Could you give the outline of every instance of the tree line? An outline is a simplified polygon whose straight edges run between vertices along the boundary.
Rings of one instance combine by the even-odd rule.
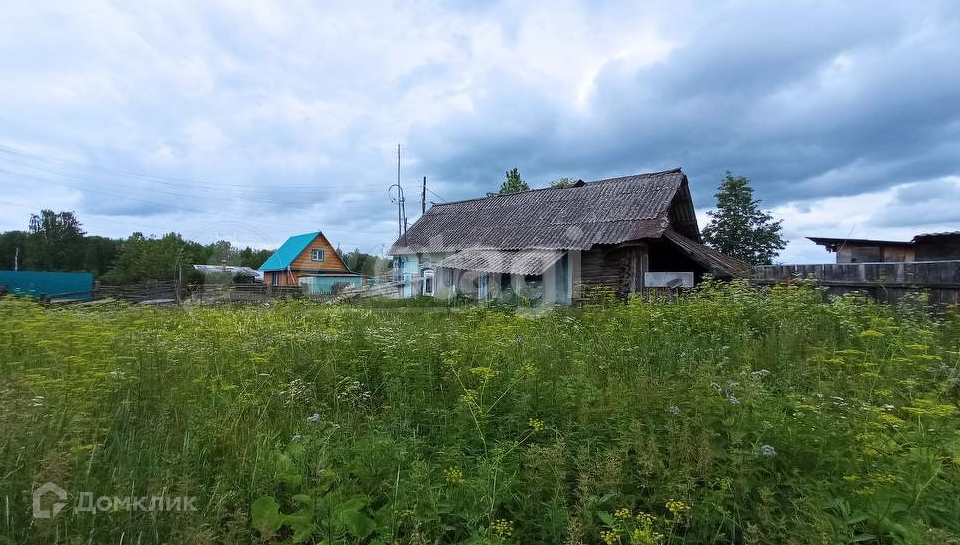
[[[190,284],[202,282],[203,276],[192,268],[193,264],[223,264],[258,269],[274,250],[235,247],[229,241],[221,240],[206,244],[185,239],[178,233],[172,232],[159,237],[148,236],[136,231],[124,240],[86,234],[74,212],[43,210],[38,214],[31,214],[27,230],[14,230],[0,233],[0,269],[13,269],[37,271],[89,272],[104,284],[120,285],[139,283],[154,280],[172,280],[177,278],[182,265],[183,279]],[[355,272],[373,274],[379,258],[356,250],[343,255],[348,267]]]

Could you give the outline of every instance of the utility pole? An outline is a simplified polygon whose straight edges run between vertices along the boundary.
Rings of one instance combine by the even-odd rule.
[[[401,220],[402,233],[401,234],[404,238],[404,243],[407,243],[405,238],[407,227],[407,219],[405,213],[405,199],[403,193],[401,182],[401,147],[399,142],[397,146],[398,153],[397,176],[397,184],[400,196],[399,207],[400,205],[402,219]]]
[[[398,204],[398,238],[404,236],[406,228],[406,220],[404,210],[404,203],[405,199],[402,187],[400,184],[392,184],[388,190],[388,194],[395,186],[398,190],[398,196],[395,202]],[[393,201],[392,193],[391,195],[391,201]]]
[[[422,192],[422,214],[425,214],[426,208],[426,176],[423,177]]]

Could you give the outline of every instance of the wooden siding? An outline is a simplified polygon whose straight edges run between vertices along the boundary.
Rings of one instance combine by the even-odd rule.
[[[290,269],[296,272],[341,271],[347,270],[346,266],[335,250],[323,234],[320,234],[295,259],[291,262]],[[325,258],[324,262],[315,262],[311,261],[311,250],[315,248],[319,248],[324,250]]]
[[[790,283],[802,278],[815,279],[832,294],[840,294],[852,292],[864,292],[883,302],[894,302],[909,293],[923,292],[928,294],[930,302],[936,304],[960,304],[960,260],[946,261],[933,261],[874,263],[852,263],[762,266],[753,268],[752,281],[759,284]]]
[[[264,273],[264,282],[267,286],[272,285],[273,277],[277,277],[277,286],[299,286],[299,277],[295,272],[287,271],[270,271]]]
[[[324,235],[320,234],[291,262],[290,270],[278,271],[264,271],[264,283],[268,286],[273,285],[273,280],[276,276],[278,286],[298,286],[300,277],[308,274],[324,272],[339,272],[347,270],[346,265]],[[323,262],[311,262],[311,251],[314,247],[324,249],[325,258]]]
[[[942,236],[920,239],[915,243],[916,261],[960,260],[960,235],[957,236]]]

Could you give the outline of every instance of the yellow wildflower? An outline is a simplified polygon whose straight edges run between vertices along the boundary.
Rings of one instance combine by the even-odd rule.
[[[444,470],[444,476],[446,481],[451,484],[461,484],[465,482],[465,479],[462,470],[456,467],[451,467]]]
[[[488,367],[474,367],[470,369],[470,372],[479,378],[485,380],[489,380],[497,375],[496,371]]]
[[[913,406],[906,406],[901,408],[907,412],[919,416],[925,416],[937,418],[941,418],[953,416],[958,412],[957,407],[951,404],[937,404],[929,400],[923,399],[914,400]]]
[[[505,519],[496,519],[491,526],[492,529],[495,534],[501,537],[510,537],[514,531],[513,522]]]
[[[900,478],[895,475],[886,473],[870,473],[870,479],[874,482],[880,484],[894,484],[899,482]]]
[[[534,432],[539,432],[545,429],[545,425],[543,421],[539,419],[530,419],[527,424],[532,428]]]
[[[665,505],[670,512],[676,516],[678,516],[689,510],[690,506],[681,500],[677,500],[671,499]]]
[[[617,508],[614,513],[615,518],[619,519],[624,520],[631,518],[631,511],[626,508]]]
[[[605,530],[601,531],[600,536],[601,540],[608,545],[612,545],[619,542],[619,538],[620,534],[619,530],[613,529],[611,530]]]
[[[636,516],[637,522],[646,527],[651,527],[654,522],[654,517],[649,513],[644,512],[640,511]]]

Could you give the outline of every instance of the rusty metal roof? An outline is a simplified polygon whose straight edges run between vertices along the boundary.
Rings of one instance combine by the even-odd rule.
[[[546,250],[576,249],[585,250],[596,244],[614,244],[634,239],[660,237],[670,225],[670,210],[675,197],[681,191],[686,222],[695,222],[685,174],[678,169],[628,176],[590,182],[578,187],[550,188],[433,205],[391,248],[389,253],[393,255],[423,252],[454,252],[470,248],[501,250],[539,249]]]
[[[704,266],[714,275],[718,277],[737,277],[745,275],[749,270],[748,265],[732,257],[726,255],[714,249],[692,240],[668,228],[664,233],[664,237],[676,246],[693,260]]]
[[[466,250],[443,259],[437,267],[494,273],[502,273],[532,275],[542,274],[564,255],[564,251],[548,250],[527,250],[511,251],[489,250]]]

